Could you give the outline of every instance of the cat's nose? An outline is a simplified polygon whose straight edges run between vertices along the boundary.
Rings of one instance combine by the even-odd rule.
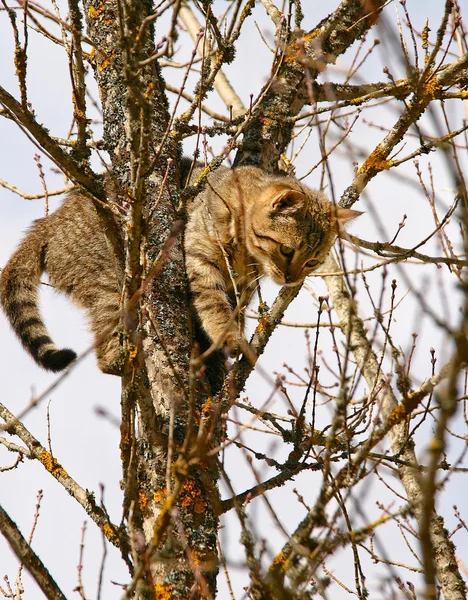
[[[291,273],[287,272],[284,277],[285,277],[285,284],[294,284],[298,282],[298,278],[297,278],[296,274]]]

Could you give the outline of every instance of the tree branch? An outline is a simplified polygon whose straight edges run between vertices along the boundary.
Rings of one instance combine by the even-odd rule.
[[[365,327],[358,315],[355,304],[347,289],[343,277],[330,278],[326,280],[333,305],[341,321],[344,334],[349,340],[355,360],[371,391],[375,389],[379,381],[385,381],[385,377],[380,368],[379,362],[366,335]],[[402,409],[389,384],[385,383],[377,393],[377,399],[384,422],[389,425],[388,436],[393,453],[412,466],[398,465],[400,478],[405,488],[408,500],[414,511],[416,517],[420,522],[423,508],[423,496],[418,477],[419,464],[413,446],[407,443],[406,429],[404,423],[396,424],[396,418]],[[459,572],[453,546],[448,538],[442,518],[433,511],[428,524],[434,551],[439,555],[435,565],[437,576],[442,587],[444,597],[453,600],[461,600],[465,597],[464,584]],[[433,388],[434,382],[428,382],[412,400],[418,402]],[[330,271],[340,269],[330,254],[326,262],[326,269]],[[416,406],[412,401],[408,406],[412,411]],[[448,368],[443,375],[448,376]]]
[[[90,517],[98,526],[109,541],[121,550],[123,558],[128,562],[128,542],[116,526],[109,521],[109,517],[103,509],[96,504],[93,494],[79,486],[56,459],[40,443],[26,428],[4,405],[0,403],[0,416],[5,422],[5,429],[9,434],[18,436],[27,447],[30,454],[24,454],[31,459],[37,459],[45,468],[85,510]]]
[[[39,586],[46,597],[50,600],[66,600],[66,598],[49,572],[38,556],[37,556],[23,536],[16,525],[11,519],[1,505],[0,507],[0,531],[8,542],[10,546],[20,561],[26,568]]]
[[[46,128],[39,124],[31,112],[23,107],[17,100],[2,87],[0,85],[0,101],[10,112],[18,124],[23,127],[30,133],[52,161],[74,182],[79,185],[84,189],[93,197],[104,203],[106,202],[106,197],[102,180],[87,166],[79,164],[68,154],[53,139],[49,134]]]
[[[254,111],[245,132],[242,148],[238,153],[235,161],[236,165],[252,164],[263,167],[268,171],[276,172],[279,159],[291,139],[293,128],[291,117],[295,117],[311,98],[306,87],[306,77],[313,81],[327,64],[334,62],[339,55],[346,51],[353,42],[362,37],[376,21],[366,18],[367,13],[363,3],[357,0],[343,0],[337,10],[317,25],[313,31],[306,33],[302,32],[292,34],[288,40],[279,40],[283,51],[279,58],[279,63],[274,82],[266,92],[262,103]],[[384,0],[376,0],[371,3],[372,11],[378,14],[385,3]]]

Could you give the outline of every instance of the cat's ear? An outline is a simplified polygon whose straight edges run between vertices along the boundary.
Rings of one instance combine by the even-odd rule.
[[[268,200],[269,200],[272,214],[279,214],[277,213],[290,214],[304,210],[306,196],[302,193],[296,190],[289,188],[284,188],[272,187]]]
[[[343,208],[339,206],[335,206],[337,207],[333,207],[332,214],[332,218],[336,221],[338,225],[343,225],[348,222],[358,217],[363,214],[363,212],[352,209]]]

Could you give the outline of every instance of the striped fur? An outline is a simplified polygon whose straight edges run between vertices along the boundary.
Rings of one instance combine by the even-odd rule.
[[[48,273],[50,284],[70,297],[72,301],[86,311],[94,337],[98,364],[102,372],[118,374],[120,349],[117,333],[112,327],[119,315],[119,287],[112,253],[108,247],[99,219],[90,200],[79,193],[72,193],[56,212],[35,222],[2,272],[0,282],[0,302],[13,328],[25,348],[39,365],[46,369],[57,372],[65,368],[76,358],[75,351],[68,349],[58,349],[53,342],[40,314],[38,303],[38,287],[43,271]]]
[[[329,252],[343,223],[360,215],[358,211],[335,208],[321,192],[308,188],[293,177],[272,176],[255,167],[248,166],[235,169],[221,167],[208,177],[205,189],[194,201],[191,207],[185,235],[186,263],[193,303],[203,328],[212,342],[222,345],[225,341],[234,353],[244,340],[242,315],[256,288],[258,278],[266,274],[280,285],[296,285],[322,264]],[[196,168],[192,182],[202,171]]]
[[[191,203],[185,236],[186,265],[193,303],[202,326],[211,341],[220,346],[226,342],[234,353],[244,340],[243,327],[243,313],[257,286],[257,279],[267,274],[280,285],[296,285],[323,263],[343,223],[356,217],[360,212],[335,208],[322,193],[307,187],[292,177],[270,176],[254,166],[231,169],[221,167],[208,177],[204,191]],[[48,273],[50,283],[86,311],[94,337],[99,368],[105,373],[120,374],[121,350],[117,331],[113,326],[119,315],[120,289],[115,262],[102,230],[100,221],[90,200],[79,193],[72,193],[55,213],[35,222],[2,272],[0,280],[0,302],[14,330],[27,350],[39,365],[54,372],[67,367],[77,356],[73,350],[56,348],[40,315],[37,290],[43,271]],[[192,182],[201,173],[198,167],[192,176]]]

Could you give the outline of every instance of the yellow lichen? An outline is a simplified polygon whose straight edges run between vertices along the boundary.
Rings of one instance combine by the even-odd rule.
[[[102,528],[102,530],[106,538],[110,541],[111,541],[115,542],[117,530],[116,528],[107,523],[105,523]]]
[[[310,42],[321,34],[321,29],[316,29],[305,34],[302,39],[303,39],[305,43],[309,43]]]
[[[195,184],[197,184],[205,177],[210,173],[210,167],[205,167],[198,177],[195,182]]]
[[[442,90],[442,86],[439,83],[435,77],[430,77],[425,86],[425,94],[431,98],[436,98],[440,94]]]
[[[322,70],[323,68],[323,61],[313,59],[311,53],[306,53],[306,46],[310,44],[312,40],[321,34],[321,29],[316,29],[300,37],[286,47],[283,58],[285,63],[290,63],[297,62],[304,65]]]
[[[121,433],[120,450],[121,450],[120,455],[121,460],[124,461],[126,453],[128,453],[130,444],[130,439],[128,433],[124,432]]]
[[[89,16],[94,19],[98,17],[105,10],[105,6],[104,2],[101,1],[98,5],[97,7],[91,6],[89,7],[88,12]]]
[[[155,502],[161,504],[166,500],[167,496],[167,490],[168,489],[164,488],[160,490],[158,490],[155,492],[153,497]]]
[[[140,492],[139,491],[138,497],[138,501],[139,507],[141,511],[145,511],[144,510],[148,504],[149,499],[144,493]]]
[[[364,102],[366,100],[362,97],[357,97],[350,100],[350,105],[357,106],[358,106]]]
[[[399,405],[393,409],[390,414],[387,420],[387,427],[391,427],[399,422],[405,417],[407,413],[404,406],[403,405]]]
[[[180,115],[179,120],[182,121],[186,120],[190,118],[190,113],[187,111]]]
[[[78,121],[82,121],[86,119],[86,114],[81,110],[76,107],[76,103],[75,105],[74,114],[76,120]],[[75,99],[73,97],[72,101],[75,103]]]
[[[393,163],[391,160],[387,160],[385,154],[384,150],[379,145],[375,149],[365,161],[359,170],[358,174],[368,173],[373,175],[379,172],[387,169],[391,167]]]
[[[205,420],[208,419],[211,414],[213,410],[213,399],[210,395],[207,399],[203,404],[201,408],[201,418]]]
[[[275,556],[269,569],[270,572],[274,571],[278,571],[278,570],[283,568],[286,558],[282,550],[280,553]]]
[[[154,587],[155,595],[155,600],[170,600],[173,598],[172,593],[172,585],[160,582],[157,582]]]
[[[103,56],[102,60],[98,63],[98,69],[101,73],[104,70],[113,62],[114,58],[114,53],[112,52],[107,55],[108,56]]]
[[[67,473],[56,459],[48,452],[44,450],[39,456],[39,460],[50,473],[56,478],[62,477],[67,475]]]
[[[269,322],[268,318],[264,317],[259,319],[258,324],[256,328],[255,333],[261,332],[266,330],[268,327]]]

